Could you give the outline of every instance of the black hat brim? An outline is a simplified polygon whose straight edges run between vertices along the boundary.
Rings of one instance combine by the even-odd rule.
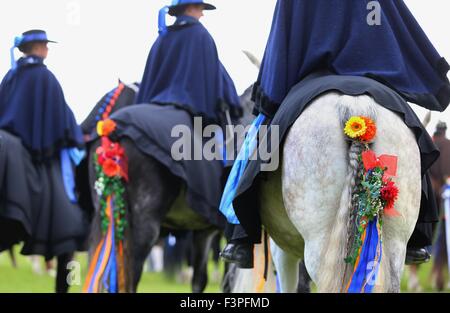
[[[57,44],[58,42],[50,40],[35,40],[33,41],[29,41],[21,44],[17,47],[19,48],[26,44],[31,43],[45,42],[46,43],[53,43]]]
[[[204,10],[216,10],[216,8],[214,5],[207,3],[197,3],[193,2],[195,3],[185,3],[181,5],[170,6],[168,14],[172,16],[178,15],[176,14],[179,13],[178,10],[180,7],[185,6],[191,4],[203,4],[204,6]]]

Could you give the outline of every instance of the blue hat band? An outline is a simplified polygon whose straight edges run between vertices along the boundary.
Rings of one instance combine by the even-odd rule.
[[[19,36],[15,38],[14,45],[15,47],[19,47],[19,46],[29,42],[38,41],[48,41],[47,35],[43,33],[41,34],[30,34],[22,36]]]

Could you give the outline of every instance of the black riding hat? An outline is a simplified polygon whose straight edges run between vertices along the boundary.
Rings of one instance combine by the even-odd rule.
[[[21,49],[24,45],[28,43],[37,42],[56,43],[55,41],[49,40],[45,31],[41,30],[32,30],[24,32],[21,36],[15,38],[15,45],[18,49],[22,51],[22,49]]]
[[[179,15],[180,13],[180,9],[181,9],[185,6],[191,4],[203,4],[205,10],[215,10],[216,8],[215,6],[208,3],[203,2],[203,0],[173,0],[171,6],[169,6],[169,12],[168,10],[169,15],[174,16]]]

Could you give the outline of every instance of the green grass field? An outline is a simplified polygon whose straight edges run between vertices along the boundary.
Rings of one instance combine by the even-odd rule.
[[[0,293],[51,293],[54,289],[54,278],[45,273],[41,275],[33,272],[31,262],[28,258],[23,256],[16,252],[18,264],[18,268],[13,268],[8,253],[4,253],[0,254]],[[162,273],[152,273],[144,272],[138,291],[144,293],[182,293],[191,292],[191,288],[189,282],[183,283],[177,282],[175,278],[171,279]],[[87,256],[84,252],[76,255],[76,260],[80,262],[81,266],[81,278],[83,284],[87,271]],[[220,282],[210,281],[205,292],[214,293],[220,292]],[[70,292],[78,293],[82,291],[82,286],[71,286]],[[213,273],[213,266],[211,265],[208,272]],[[43,260],[42,260],[42,269],[46,268]],[[222,267],[219,271],[223,272]]]
[[[45,273],[41,275],[33,273],[30,259],[17,253],[18,268],[13,268],[9,257],[7,253],[0,254],[0,293],[51,293],[54,289],[54,278]],[[170,279],[161,273],[151,273],[145,272],[141,281],[138,292],[145,293],[188,293],[192,291],[189,282],[183,283],[178,282],[174,279]],[[419,278],[424,292],[434,292],[430,280],[431,262],[420,267],[419,274]],[[209,265],[210,281],[205,292],[212,293],[220,292],[220,283],[212,281],[213,264]],[[77,254],[76,259],[81,265],[82,283],[87,270],[87,258],[86,254]],[[402,280],[402,290],[407,292],[407,282],[408,268]],[[70,292],[77,293],[81,292],[81,286],[72,286]],[[223,273],[223,266],[221,266],[220,272]],[[42,266],[44,269],[44,264],[42,260]]]

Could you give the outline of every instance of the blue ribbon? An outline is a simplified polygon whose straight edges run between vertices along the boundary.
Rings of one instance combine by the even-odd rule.
[[[111,252],[103,278],[103,283],[106,289],[110,293],[117,293],[117,268],[116,259],[115,238],[115,234],[114,211],[114,205],[113,198],[111,198],[111,205],[110,203],[112,217],[111,225],[112,229],[111,236],[112,236],[111,241],[112,249],[111,247]]]
[[[164,6],[159,12],[158,23],[158,31],[160,35],[163,35],[167,33],[166,16],[169,11],[169,7],[168,6]]]
[[[78,166],[86,156],[86,151],[81,149],[76,148],[72,148],[68,150],[69,154],[69,155],[72,161],[75,165],[76,166]]]
[[[75,178],[73,168],[73,163],[77,167],[85,156],[85,150],[80,150],[76,148],[72,148],[70,149],[65,149],[61,150],[60,154],[61,168],[62,175],[65,191],[69,199],[73,203],[77,203],[77,198],[75,194]]]
[[[348,293],[371,293],[374,289],[379,270],[382,254],[382,247],[381,238],[377,228],[378,218],[376,218],[368,224],[366,230],[366,236],[362,248],[358,265],[351,279],[350,285],[348,289]]]
[[[95,278],[98,274],[98,272],[100,269],[101,262],[104,257],[105,252],[106,248],[106,240],[105,240],[102,247],[101,251],[100,256],[97,263],[93,274],[92,279],[90,282],[88,290],[88,293],[93,293],[93,289],[95,280]]]
[[[72,203],[76,203],[77,199],[75,195],[75,184],[74,173],[71,160],[70,161],[69,149],[63,149],[60,153],[61,168],[63,181],[66,194]]]
[[[253,122],[245,139],[243,145],[233,166],[227,181],[221,201],[219,210],[224,214],[230,224],[240,224],[240,222],[236,215],[232,202],[234,200],[239,183],[243,175],[250,157],[254,152],[257,145],[257,135],[262,124],[266,119],[266,115],[260,114]]]
[[[13,45],[10,50],[11,66],[12,69],[15,70],[17,66],[17,64],[14,53],[15,48],[19,47],[21,44],[24,38],[23,36],[18,36],[14,38],[14,42]]]

